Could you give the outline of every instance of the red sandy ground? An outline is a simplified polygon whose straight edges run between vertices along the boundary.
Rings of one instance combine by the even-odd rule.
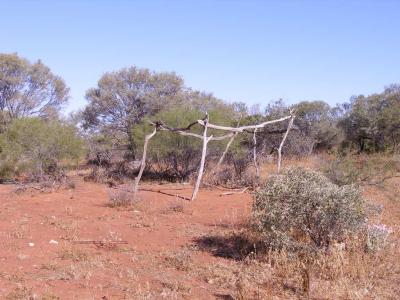
[[[233,264],[233,260],[219,256],[201,247],[201,239],[228,228],[232,228],[250,213],[251,195],[246,193],[220,197],[221,191],[202,189],[197,200],[191,202],[152,192],[141,192],[141,201],[132,208],[112,208],[107,206],[108,201],[107,186],[85,182],[77,175],[73,180],[77,188],[52,193],[18,194],[12,193],[13,187],[9,185],[0,186],[0,299],[193,299],[232,299],[232,291],[226,290],[208,276],[210,269],[217,264]],[[382,222],[395,227],[400,223],[400,206],[398,201],[391,199],[377,189],[370,188],[365,191],[370,198],[384,207]],[[76,244],[72,241],[94,240],[105,241],[105,245]],[[191,187],[181,185],[182,190],[169,192],[190,196]],[[154,189],[169,189],[171,185],[148,185]],[[127,241],[127,243],[112,247],[111,241]],[[59,244],[50,244],[49,240],[55,240]],[[393,187],[398,188],[398,183]]]
[[[0,186],[0,298],[17,299],[36,295],[40,299],[133,299],[150,297],[170,299],[179,294],[191,299],[212,299],[217,297],[222,298],[230,293],[210,283],[200,274],[188,275],[185,271],[185,266],[184,247],[196,249],[196,239],[209,233],[221,226],[230,226],[249,213],[250,194],[233,195],[220,197],[221,191],[202,189],[197,200],[192,202],[152,192],[141,192],[141,201],[132,208],[115,208],[107,207],[108,198],[107,189],[104,185],[85,182],[77,176],[74,180],[76,187],[73,191],[63,191],[45,194],[39,193],[33,195],[26,193],[19,195],[12,193],[12,186]],[[208,252],[193,250],[192,255],[192,263],[202,268],[212,264],[218,259]],[[128,245],[119,245],[110,249],[107,245],[73,244],[73,240],[127,241]],[[191,188],[186,186],[184,190],[174,191],[182,195],[190,196]],[[169,186],[159,185],[150,187],[165,190]],[[59,244],[50,244],[49,240],[55,240]],[[180,255],[183,255],[181,267]]]

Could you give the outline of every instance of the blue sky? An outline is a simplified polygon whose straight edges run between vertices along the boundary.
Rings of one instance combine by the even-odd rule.
[[[16,53],[31,60],[41,59],[58,75],[62,76],[71,90],[71,98],[68,111],[83,107],[85,103],[84,94],[87,89],[95,86],[103,72],[117,70],[122,67],[134,65],[158,71],[174,71],[185,79],[186,85],[195,89],[211,92],[216,96],[226,100],[265,104],[272,100],[283,98],[290,104],[301,100],[324,100],[331,104],[347,101],[352,95],[379,92],[389,83],[400,83],[400,1],[322,1],[199,1],[73,1],[8,1],[0,0],[0,53]]]

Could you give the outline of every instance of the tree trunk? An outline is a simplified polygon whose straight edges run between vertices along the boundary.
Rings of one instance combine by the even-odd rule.
[[[136,153],[135,152],[135,145],[133,137],[132,128],[133,125],[127,129],[126,132],[128,136],[128,145],[129,155],[132,160],[135,160]]]

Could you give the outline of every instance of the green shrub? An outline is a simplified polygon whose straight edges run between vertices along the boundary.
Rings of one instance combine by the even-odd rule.
[[[59,121],[46,121],[36,118],[24,118],[13,121],[10,125],[0,136],[0,178],[13,178],[23,175],[27,177],[31,180],[42,180],[45,175],[54,174],[62,167],[74,161],[75,163],[82,156],[84,149],[84,145],[82,140],[79,136],[75,127],[63,123]]]
[[[342,155],[334,157],[326,163],[321,166],[321,168],[328,178],[338,185],[355,184],[379,184],[384,182],[385,180],[395,176],[400,172],[400,155],[387,155],[379,153],[381,154],[359,155]]]
[[[252,226],[269,246],[276,248],[284,247],[296,250],[303,249],[310,250],[327,247],[333,241],[341,241],[346,238],[349,233],[357,232],[365,222],[364,200],[359,189],[353,186],[344,186],[340,187],[330,182],[328,178],[317,172],[297,167],[289,169],[282,175],[272,176],[260,190],[255,193],[252,216]]]

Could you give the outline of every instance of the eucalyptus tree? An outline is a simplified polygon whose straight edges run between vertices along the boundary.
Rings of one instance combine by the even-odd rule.
[[[135,67],[125,68],[118,71],[105,73],[98,82],[97,87],[89,89],[86,93],[86,97],[88,104],[83,112],[84,126],[87,129],[91,129],[96,132],[101,132],[113,137],[128,141],[128,147],[134,155],[135,143],[133,136],[133,126],[140,123],[146,117],[151,116],[168,107],[174,106],[184,101],[184,88],[183,79],[174,73],[168,73],[164,72],[160,73],[153,72],[147,69],[142,69]]]
[[[337,121],[334,110],[324,101],[303,101],[293,106],[296,110],[298,117],[296,121],[296,124],[299,128],[309,139],[309,154],[311,154],[314,149],[330,149],[341,142],[342,132],[337,126]]]
[[[63,106],[68,100],[68,96],[69,90],[62,78],[52,73],[50,69],[39,60],[33,63],[15,54],[0,54],[0,121],[5,125],[18,118],[27,117],[48,117],[53,116],[58,113]]]
[[[344,112],[340,124],[346,135],[347,144],[351,147],[356,147],[359,152],[369,152],[391,150],[395,152],[399,150],[400,140],[400,85],[390,85],[381,93],[374,94],[367,96],[361,95],[351,98],[350,102],[342,106]]]

